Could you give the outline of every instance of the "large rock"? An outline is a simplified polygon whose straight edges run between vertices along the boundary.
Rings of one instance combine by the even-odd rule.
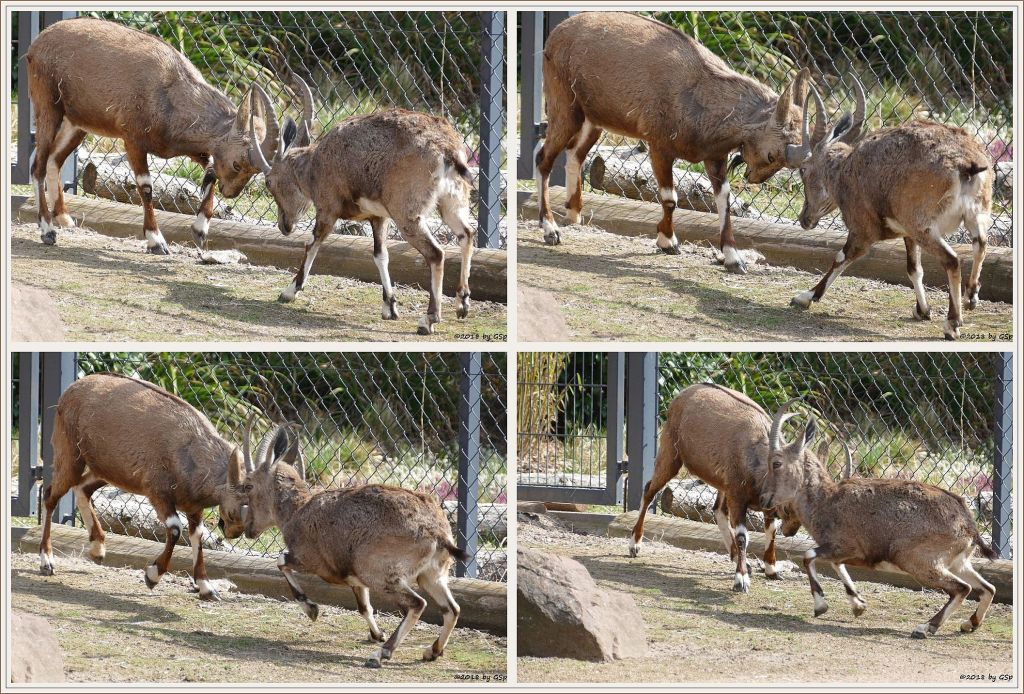
[[[52,683],[65,682],[64,661],[63,652],[49,623],[42,617],[13,610],[11,614],[11,640],[9,644],[11,651],[11,683]]]
[[[564,341],[569,339],[569,333],[564,316],[555,296],[548,292],[521,285],[518,289],[518,322],[517,329],[519,339],[525,341]]]
[[[45,289],[24,285],[14,280],[12,284],[11,296],[12,316],[11,320],[12,330],[12,340],[20,342],[61,342],[65,340],[65,328],[57,312],[56,305]]]
[[[518,549],[518,651],[520,655],[548,657],[564,657],[584,660],[603,661],[646,655],[648,649],[645,625],[632,596],[599,588],[583,565],[573,559],[526,549]]]

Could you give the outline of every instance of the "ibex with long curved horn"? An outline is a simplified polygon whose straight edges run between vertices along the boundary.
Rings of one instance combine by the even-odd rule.
[[[802,143],[791,154],[801,161],[799,170],[804,187],[805,200],[799,218],[803,229],[815,228],[822,216],[838,207],[848,230],[847,241],[818,285],[792,298],[792,305],[805,308],[820,300],[833,281],[877,241],[903,237],[907,254],[907,272],[917,296],[912,318],[927,321],[931,315],[923,283],[922,248],[939,258],[948,275],[949,309],[943,330],[946,339],[957,340],[962,322],[960,259],[945,240],[962,222],[972,237],[974,258],[966,289],[969,309],[976,308],[991,216],[993,177],[992,164],[984,148],[962,128],[920,119],[862,136],[866,107],[864,88],[857,79],[857,105],[853,117],[848,112],[833,126],[826,125],[824,105],[816,89],[812,89],[804,106]],[[809,100],[813,98],[817,115],[813,134],[809,129]]]
[[[27,77],[36,123],[36,150],[32,173],[36,184],[41,238],[45,244],[56,244],[56,228],[75,226],[66,206],[58,174],[63,162],[81,143],[88,133],[122,139],[142,200],[148,252],[159,254],[170,253],[157,224],[152,199],[152,183],[147,158],[150,153],[164,158],[187,156],[204,168],[201,209],[191,228],[196,245],[203,248],[214,209],[214,184],[219,181],[222,195],[234,199],[260,168],[250,155],[251,142],[270,153],[278,138],[269,100],[261,90],[257,101],[247,94],[236,108],[223,93],[210,85],[184,55],[154,36],[112,22],[89,18],[76,18],[59,22],[40,33],[27,52]]]
[[[55,573],[50,534],[53,510],[68,491],[74,489],[78,508],[91,540],[89,555],[99,564],[105,557],[104,534],[91,503],[91,494],[109,483],[125,491],[146,496],[168,530],[164,550],[145,571],[146,586],[154,588],[168,568],[171,553],[182,532],[178,510],[187,516],[193,556],[193,575],[201,599],[214,600],[219,597],[206,577],[201,540],[202,512],[207,508],[220,505],[220,530],[230,539],[242,535],[241,506],[234,489],[242,477],[243,452],[220,436],[207,418],[190,404],[152,383],[114,374],[93,374],[76,381],[62,394],[57,405],[53,435],[54,465],[52,481],[45,491],[45,516],[40,552],[41,571],[45,576]]]
[[[368,485],[312,493],[299,469],[303,459],[297,435],[289,446],[287,425],[278,424],[263,438],[254,458],[245,457],[249,472],[239,490],[238,503],[243,505],[245,536],[254,539],[272,525],[280,528],[286,547],[277,562],[295,598],[310,619],[316,621],[320,608],[306,596],[292,574],[296,571],[310,572],[331,583],[351,586],[361,615],[369,625],[371,639],[383,644],[366,662],[367,667],[380,667],[382,661],[390,659],[409,631],[413,628],[428,603],[413,588],[417,585],[438,604],[445,618],[439,637],[423,652],[423,660],[433,660],[441,656],[461,611],[448,587],[448,574],[454,559],[468,560],[468,555],[455,544],[446,515],[435,495],[381,485]],[[374,620],[369,591],[388,593],[402,607],[405,617],[388,640]]]
[[[798,166],[787,154],[787,147],[799,142],[800,111],[810,80],[809,69],[802,69],[780,95],[758,81],[738,73],[696,40],[654,19],[621,12],[585,12],[557,24],[544,46],[543,75],[548,124],[544,142],[536,157],[540,214],[546,244],[560,244],[561,235],[550,208],[548,178],[558,154],[567,149],[566,178],[568,224],[579,223],[582,209],[581,166],[604,130],[647,142],[653,172],[659,186],[663,216],[657,227],[657,247],[669,254],[680,252],[671,220],[678,200],[672,170],[676,159],[702,163],[714,189],[720,223],[720,244],[727,270],[742,274],[746,269],[737,249],[730,216],[728,171],[745,162],[747,182],[762,183],[784,167]]]
[[[981,593],[978,609],[960,628],[967,633],[979,628],[996,591],[970,564],[975,546],[990,560],[998,556],[982,539],[964,499],[939,487],[906,479],[875,479],[853,478],[836,483],[807,447],[816,434],[815,419],[809,419],[800,437],[789,443],[782,436],[782,423],[793,414],[787,412],[792,400],[774,414],[771,431],[768,473],[762,486],[761,505],[769,508],[791,503],[817,545],[803,556],[818,617],[828,609],[814,566],[818,559],[832,562],[843,582],[855,616],[861,615],[867,608],[844,565],[874,568],[891,564],[913,576],[925,586],[945,591],[950,599],[932,619],[916,627],[910,635],[919,639],[933,634],[974,588]]]
[[[459,304],[455,315],[462,319],[468,315],[470,295],[469,280],[475,230],[469,216],[469,195],[472,179],[465,160],[464,147],[458,134],[447,121],[427,114],[395,109],[345,119],[311,145],[313,95],[301,78],[296,78],[296,91],[303,96],[303,122],[300,129],[290,117],[281,131],[278,145],[269,162],[257,146],[251,152],[265,174],[266,183],[278,207],[278,228],[287,235],[312,202],[317,213],[313,237],[306,245],[303,262],[292,284],[281,293],[280,301],[293,301],[308,277],[319,247],[339,219],[370,220],[374,238],[374,260],[380,274],[383,294],[382,319],[398,319],[397,302],[389,274],[386,230],[389,218],[394,220],[403,238],[423,255],[430,270],[429,305],[418,325],[419,334],[430,334],[441,319],[440,308],[445,253],[424,221],[434,207],[459,240],[462,256],[461,273],[456,295]]]

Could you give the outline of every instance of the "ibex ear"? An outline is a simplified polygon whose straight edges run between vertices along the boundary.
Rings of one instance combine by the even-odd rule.
[[[282,138],[284,145],[282,152],[287,151],[295,141],[298,134],[298,128],[296,122],[291,117],[287,117],[284,127]]]
[[[817,432],[816,420],[814,418],[810,418],[805,428],[801,442],[801,452],[813,439]]]
[[[239,486],[243,478],[243,454],[237,446],[233,448],[227,468],[227,479],[230,486],[235,487]]]

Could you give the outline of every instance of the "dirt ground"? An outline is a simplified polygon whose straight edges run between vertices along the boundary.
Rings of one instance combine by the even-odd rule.
[[[11,554],[11,608],[47,618],[64,652],[68,682],[250,682],[273,683],[320,682],[335,683],[474,682],[473,676],[503,678],[506,668],[506,640],[486,633],[456,627],[443,657],[433,662],[420,661],[422,651],[435,640],[438,626],[420,623],[412,630],[395,656],[380,669],[364,668],[365,661],[378,645],[369,640],[366,625],[358,613],[322,604],[319,620],[312,624],[295,603],[232,591],[215,603],[200,602],[184,575],[167,574],[153,592],[145,588],[141,571],[98,566],[82,558],[59,556],[56,576],[41,577],[36,554]],[[380,613],[377,622],[389,635],[400,621],[397,615]]]
[[[627,558],[627,539],[580,535],[519,524],[518,544],[574,558],[584,564],[600,586],[632,594],[647,626],[649,655],[602,664],[559,658],[519,657],[518,682],[653,682],[680,683],[745,681],[775,683],[864,683],[911,682],[916,684],[961,682],[961,675],[1013,675],[1012,605],[994,604],[979,632],[963,635],[958,628],[977,604],[968,600],[935,636],[924,641],[908,638],[914,626],[929,619],[945,602],[945,594],[896,588],[860,581],[857,586],[869,605],[866,614],[853,618],[840,581],[823,578],[823,588],[831,609],[820,618],[813,618],[813,605],[804,573],[792,571],[782,581],[768,582],[760,570],[754,572],[750,593],[744,595],[731,591],[734,568],[726,555],[681,550],[666,544],[646,539],[639,559]]]
[[[469,317],[460,321],[455,316],[455,299],[445,296],[442,305],[442,320],[431,337],[416,336],[416,323],[426,307],[427,293],[416,287],[397,285],[400,317],[396,322],[380,319],[380,285],[313,272],[299,298],[293,304],[279,304],[276,297],[290,282],[293,272],[256,265],[201,265],[196,249],[173,245],[171,257],[145,254],[143,240],[112,238],[82,228],[62,233],[56,247],[42,245],[35,224],[12,224],[12,277],[23,285],[47,291],[56,306],[69,340],[150,341],[180,340],[191,341],[377,341],[495,339],[507,333],[505,304],[473,300]]]
[[[944,288],[927,291],[934,318],[930,322],[912,320],[913,288],[844,275],[834,283],[822,300],[806,311],[788,306],[791,297],[816,285],[821,275],[791,268],[748,264],[747,276],[732,275],[714,261],[711,247],[684,243],[682,255],[671,256],[658,252],[653,238],[623,236],[580,225],[565,228],[560,246],[546,246],[537,222],[520,220],[517,228],[518,284],[553,294],[567,322],[571,340],[832,341],[943,340],[942,324],[949,298]],[[965,311],[961,340],[1008,340],[1012,329],[1012,305],[981,300],[974,311]]]

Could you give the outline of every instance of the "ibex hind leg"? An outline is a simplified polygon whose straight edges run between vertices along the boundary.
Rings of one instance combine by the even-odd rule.
[[[75,489],[76,503],[84,525],[89,535],[90,541],[89,556],[96,564],[101,564],[105,558],[105,536],[91,501],[91,497],[97,490],[106,485],[106,481],[98,478],[89,473]]]
[[[53,513],[62,497],[70,490],[82,484],[86,466],[78,451],[77,444],[67,434],[60,411],[58,409],[52,438],[53,448],[53,477],[44,494],[44,512],[42,537],[40,545],[40,571],[42,575],[54,575],[55,565],[52,551],[51,530]]]
[[[932,563],[921,570],[914,571],[914,567],[903,567],[925,586],[943,590],[949,597],[944,606],[927,622],[916,626],[911,634],[912,638],[923,639],[935,634],[952,612],[956,610],[971,591],[971,585],[944,567],[936,566]]]
[[[432,661],[443,655],[447,643],[458,620],[461,610],[451,593],[448,584],[447,569],[445,573],[422,575],[417,579],[420,586],[440,608],[443,615],[443,625],[436,641],[425,649],[422,656],[424,660]]]
[[[567,153],[566,168],[566,187],[567,195],[565,204],[566,210],[566,223],[571,224],[579,224],[582,219],[582,170],[585,159],[602,134],[602,130],[593,125],[591,121],[585,119],[580,130],[574,138]]]
[[[629,555],[636,558],[640,553],[643,539],[644,523],[648,507],[653,503],[655,497],[679,472],[682,466],[682,459],[676,452],[672,443],[670,430],[666,426],[661,437],[655,463],[655,469],[651,479],[644,487],[643,500],[637,521],[632,532],[629,545]]]
[[[968,633],[973,632],[981,626],[986,614],[994,599],[996,590],[994,586],[986,580],[973,568],[969,556],[961,556],[951,567],[951,571],[977,591],[979,595],[979,601],[977,609],[970,617],[961,624],[961,631]]]
[[[56,228],[50,209],[46,185],[47,181],[47,169],[55,139],[63,115],[49,106],[40,107],[41,101],[33,98],[33,102],[36,106],[36,146],[35,159],[32,166],[32,177],[35,182],[39,224],[41,241],[47,245],[54,245],[57,239]]]
[[[972,238],[973,258],[971,271],[966,288],[966,309],[971,310],[976,309],[980,290],[980,275],[987,251],[987,232],[991,225],[991,215],[987,212],[978,211],[965,214],[963,219],[964,223]]]
[[[365,663],[366,667],[377,668],[381,667],[382,662],[391,658],[408,633],[418,621],[426,606],[426,601],[411,588],[405,580],[397,581],[391,592],[395,595],[400,606],[403,610],[404,616],[398,628],[394,631],[389,639]]]
[[[425,315],[421,317],[417,327],[417,333],[421,335],[431,335],[434,331],[434,325],[441,321],[440,305],[443,282],[444,264],[444,251],[434,238],[430,231],[426,226],[421,215],[400,222],[396,221],[405,240],[417,250],[425,259],[429,269],[430,277],[430,283],[428,307]]]
[[[549,178],[556,159],[577,136],[583,125],[585,119],[583,113],[574,103],[575,99],[569,86],[562,83],[561,79],[551,71],[545,69],[545,94],[548,104],[557,103],[564,106],[557,108],[549,108],[547,133],[542,147],[538,150],[535,163],[537,167],[537,186],[539,201],[539,220],[543,230],[545,244],[556,245],[561,243],[560,231],[551,210],[549,186]]]
[[[471,292],[469,283],[473,250],[476,232],[471,222],[469,208],[466,201],[453,196],[446,196],[441,198],[439,205],[441,213],[443,219],[458,239],[461,253],[461,259],[459,283],[456,292],[457,303],[456,314],[458,318],[463,319],[468,317]]]
[[[65,117],[57,134],[47,167],[47,187],[48,201],[52,206],[54,223],[59,227],[68,228],[74,228],[75,224],[67,208],[63,189],[60,178],[60,171],[66,160],[79,146],[86,136],[86,132],[76,126]]]

